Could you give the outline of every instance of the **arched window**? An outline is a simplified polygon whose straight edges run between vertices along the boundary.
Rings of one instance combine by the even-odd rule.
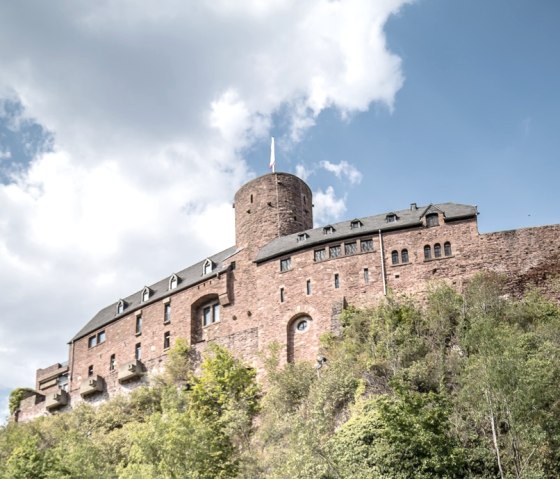
[[[393,252],[392,250],[391,256],[392,260],[392,264],[395,265],[399,263],[399,256],[398,251],[394,250]]]
[[[205,275],[211,273],[213,269],[213,264],[211,260],[209,259],[207,259],[204,264],[203,267],[203,275]]]
[[[451,243],[449,242],[445,242],[444,245],[444,252],[445,256],[451,256],[452,254]]]
[[[403,249],[401,252],[401,261],[403,264],[409,262],[409,258],[408,251],[407,249]]]
[[[142,292],[142,302],[146,302],[149,300],[151,291],[150,290],[148,287],[145,287]]]
[[[124,312],[125,306],[125,302],[122,300],[120,300],[117,305],[117,314],[122,314]]]
[[[438,243],[437,242],[434,246],[434,257],[437,258],[441,257],[441,245]]]
[[[427,245],[425,245],[424,248],[424,259],[426,260],[430,260],[431,258],[431,246]]]
[[[169,290],[172,290],[177,288],[179,280],[177,275],[175,274],[173,274],[170,279],[169,282]]]

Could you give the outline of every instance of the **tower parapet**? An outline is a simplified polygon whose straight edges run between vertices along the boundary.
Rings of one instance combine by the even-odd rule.
[[[288,173],[272,173],[257,178],[242,186],[236,193],[234,202],[235,212],[235,234],[237,247],[255,246],[259,247],[276,238],[313,228],[312,199],[312,193],[308,185],[302,180],[296,176]]]

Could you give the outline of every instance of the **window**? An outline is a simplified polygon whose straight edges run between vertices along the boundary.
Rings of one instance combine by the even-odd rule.
[[[426,260],[430,260],[431,258],[431,248],[429,245],[425,245],[424,248],[424,259]]]
[[[369,284],[369,272],[368,268],[364,268],[363,271],[364,282],[365,284]]]
[[[357,246],[356,242],[353,242],[349,243],[345,243],[345,255],[350,255],[355,254],[357,250]]]
[[[361,228],[363,225],[363,223],[359,220],[353,220],[352,222],[351,220],[350,227],[353,231],[354,230]]]
[[[391,254],[392,262],[393,265],[397,265],[399,262],[399,256],[398,251],[394,250]]]
[[[105,342],[106,336],[106,335],[105,331],[101,331],[96,335],[90,336],[88,339],[88,348],[91,348],[95,346],[104,342]]]
[[[219,322],[220,318],[220,314],[219,303],[217,302],[215,303],[206,305],[202,309],[202,314],[203,326],[207,326],[214,323]]]
[[[309,323],[307,317],[304,317],[296,321],[295,326],[295,330],[298,332],[304,332],[308,329],[309,325]]]
[[[143,290],[142,295],[142,302],[146,302],[149,300],[150,296],[150,289],[147,287],[146,286]]]
[[[135,346],[135,358],[136,360],[140,360],[141,358],[141,343],[137,343]]]
[[[163,349],[169,349],[170,347],[170,333],[169,331],[164,333]]]
[[[178,276],[175,274],[173,274],[170,279],[169,282],[169,290],[172,290],[177,288],[178,284]]]
[[[306,293],[307,295],[311,295],[312,291],[311,280],[307,280],[306,283]]]
[[[168,303],[164,305],[164,323],[167,324],[171,322],[171,307],[170,303]]]
[[[340,245],[336,245],[338,246],[333,246],[329,247],[329,258],[335,258],[340,256],[341,254],[341,249]]]
[[[409,256],[408,251],[407,249],[403,249],[401,252],[401,262],[404,264],[409,262]]]
[[[338,289],[340,286],[339,274],[335,274],[334,277],[334,285],[335,289]]]
[[[392,213],[390,213],[386,215],[386,221],[387,223],[396,222],[398,218],[396,214]]]
[[[362,253],[365,252],[372,252],[373,250],[373,241],[372,239],[369,239],[365,240],[361,240],[360,243],[360,250]]]
[[[335,228],[333,226],[329,225],[323,228],[323,234],[327,235],[328,234],[333,234],[335,232]]]
[[[321,249],[319,250],[315,250],[314,253],[314,260],[317,261],[321,261],[325,259],[326,257],[326,253],[325,249]]]
[[[213,268],[213,264],[211,260],[209,259],[207,259],[204,264],[203,267],[203,275],[205,275],[211,273]]]
[[[284,289],[282,286],[280,289],[280,301],[282,304],[285,300],[285,294]]]
[[[438,226],[439,224],[438,214],[436,213],[433,213],[426,215],[426,225],[429,227]]]
[[[309,237],[310,236],[306,233],[299,233],[297,237],[297,242],[302,242],[308,239]]]
[[[288,258],[280,260],[280,271],[282,272],[289,271],[291,268],[291,258]]]
[[[92,365],[91,364],[88,368],[88,377],[89,377],[93,376],[94,372],[94,366]]]
[[[123,300],[121,300],[118,302],[117,309],[117,314],[122,314],[124,312],[125,304]]]
[[[441,245],[438,243],[437,242],[434,246],[434,257],[437,258],[441,257]]]
[[[136,335],[138,335],[142,334],[142,316],[140,315],[139,314],[136,318],[136,324],[135,329]]]
[[[452,255],[452,251],[450,242],[445,242],[444,245],[444,252],[445,256],[450,256]]]
[[[117,355],[113,354],[110,356],[109,367],[109,371],[114,371],[116,366],[116,356]]]

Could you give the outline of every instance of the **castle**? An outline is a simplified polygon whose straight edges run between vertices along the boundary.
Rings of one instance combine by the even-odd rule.
[[[159,370],[176,338],[184,337],[195,351],[201,353],[212,342],[221,344],[262,372],[262,360],[259,354],[275,341],[283,346],[285,361],[316,360],[320,335],[337,328],[337,317],[346,304],[362,307],[374,305],[390,290],[410,294],[423,294],[432,280],[444,280],[459,290],[468,278],[482,270],[491,270],[506,274],[512,292],[519,292],[528,283],[543,285],[560,271],[560,225],[547,226],[486,234],[477,233],[477,207],[452,203],[418,206],[412,203],[408,209],[313,228],[312,192],[304,181],[288,173],[271,173],[247,182],[235,195],[235,245],[115,302],[99,311],[69,342],[69,360],[37,371],[35,390],[22,400],[14,419],[25,421],[42,414],[67,410],[81,401],[98,402],[147,382],[150,373]]]

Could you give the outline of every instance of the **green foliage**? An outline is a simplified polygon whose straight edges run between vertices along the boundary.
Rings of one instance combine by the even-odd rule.
[[[464,477],[464,453],[451,433],[451,427],[448,416],[450,408],[449,404],[443,396],[431,392],[425,394],[403,390],[394,396],[389,395],[379,396],[359,403],[349,421],[341,427],[331,439],[329,446],[336,463],[338,477],[364,479],[372,477],[389,478],[405,478],[414,477],[420,479]]]
[[[177,341],[169,356],[164,374],[149,387],[143,387],[95,408],[82,404],[69,413],[40,418],[28,424],[8,424],[0,429],[0,478],[147,478],[339,479],[470,478],[556,479],[560,466],[560,409],[557,390],[560,382],[560,309],[533,289],[520,300],[503,295],[504,279],[495,274],[473,277],[461,295],[446,285],[433,285],[422,304],[390,296],[377,307],[366,310],[347,309],[341,316],[342,334],[322,337],[322,352],[328,360],[320,369],[307,362],[283,364],[283,347],[273,346],[264,361],[267,372],[265,391],[261,399],[254,372],[222,347],[210,346],[196,374],[192,352],[185,341]],[[14,405],[22,398],[17,390],[13,394]]]

